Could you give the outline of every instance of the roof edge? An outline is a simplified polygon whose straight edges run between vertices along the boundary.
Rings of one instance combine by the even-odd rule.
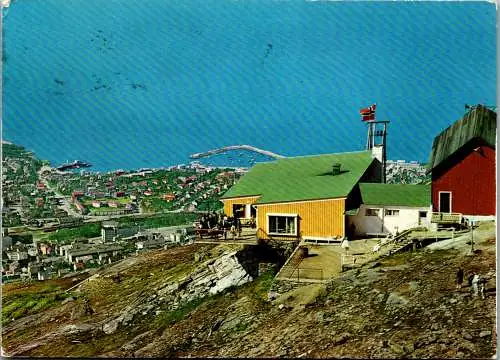
[[[307,202],[321,201],[334,200],[338,200],[347,199],[347,196],[341,196],[337,197],[318,198],[308,199],[303,199],[299,200],[299,199],[283,201],[275,201],[262,203],[258,202],[254,204],[252,204],[256,206],[263,205],[284,204],[290,203]]]
[[[251,195],[235,196],[224,197],[223,195],[220,199],[221,200],[228,200],[241,198],[258,197],[262,196],[262,194],[254,194],[256,195]]]
[[[279,161],[291,159],[304,158],[310,157],[327,156],[332,155],[330,156],[337,155],[351,154],[362,153],[370,153],[370,151],[368,150],[360,150],[356,151],[345,152],[329,153],[323,153],[308,155],[288,156],[283,158],[277,159],[274,161]]]

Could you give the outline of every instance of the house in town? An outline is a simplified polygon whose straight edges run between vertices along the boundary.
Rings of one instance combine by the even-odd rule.
[[[350,237],[355,236],[360,236],[384,234],[396,234],[405,230],[419,226],[429,228],[430,226],[431,202],[431,185],[393,184],[371,183],[360,183],[359,185],[361,200],[359,208],[347,211]]]
[[[13,261],[17,261],[24,260],[28,258],[28,254],[27,251],[20,249],[22,248],[18,248],[16,249],[11,251],[7,251],[6,253],[8,260]]]
[[[4,250],[12,246],[12,238],[8,236],[2,236],[1,240],[2,244],[2,250]]]
[[[484,106],[478,105],[473,107],[462,119],[458,120],[434,138],[429,167],[432,180],[431,190],[432,194],[432,208],[435,213],[457,213],[466,218],[484,219],[495,215],[496,211],[495,149],[496,139],[496,113]]]
[[[87,261],[91,259],[98,259],[99,255],[105,253],[111,256],[115,256],[119,254],[123,251],[123,247],[118,245],[108,245],[104,244],[100,245],[86,245],[82,244],[82,245],[67,250],[65,258],[67,262],[71,263],[75,263]]]
[[[225,214],[243,219],[256,218],[257,237],[262,239],[293,240],[299,239],[329,242],[336,242],[347,236],[348,222],[346,211],[358,208],[360,204],[359,183],[381,182],[381,162],[373,156],[371,151],[354,152],[283,158],[253,166],[221,199],[224,204]]]

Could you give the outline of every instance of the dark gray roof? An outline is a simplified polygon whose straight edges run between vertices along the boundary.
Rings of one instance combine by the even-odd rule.
[[[68,250],[68,254],[72,256],[78,256],[95,254],[108,252],[115,251],[119,251],[123,250],[123,247],[118,245],[98,245],[96,246],[91,246],[84,248],[79,248]]]
[[[481,105],[478,105],[469,112],[461,119],[457,121],[443,131],[434,139],[430,161],[429,170],[435,168],[446,160],[466,144],[473,139],[481,139],[489,145],[495,148],[496,138],[496,119],[497,113]]]

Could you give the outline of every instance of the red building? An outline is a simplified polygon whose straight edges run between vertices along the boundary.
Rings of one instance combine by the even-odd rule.
[[[434,139],[430,163],[432,174],[432,199],[433,211],[448,213],[452,212],[470,216],[495,215],[496,211],[495,150],[496,138],[496,113],[481,105],[476,105],[462,118],[443,131]]]

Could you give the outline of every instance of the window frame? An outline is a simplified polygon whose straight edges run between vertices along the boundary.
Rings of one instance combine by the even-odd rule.
[[[365,216],[368,217],[379,217],[380,215],[380,208],[366,208],[365,211]],[[375,212],[374,214],[369,214],[370,211]]]
[[[283,236],[298,236],[298,214],[282,213],[268,213],[266,215],[268,235]],[[292,232],[286,233],[272,232],[270,227],[271,223],[271,217],[276,217],[293,218],[294,220],[294,230],[293,234]]]
[[[398,209],[384,209],[384,216],[399,216],[400,212],[400,210]],[[393,213],[388,213],[391,212],[396,212],[395,214]]]

